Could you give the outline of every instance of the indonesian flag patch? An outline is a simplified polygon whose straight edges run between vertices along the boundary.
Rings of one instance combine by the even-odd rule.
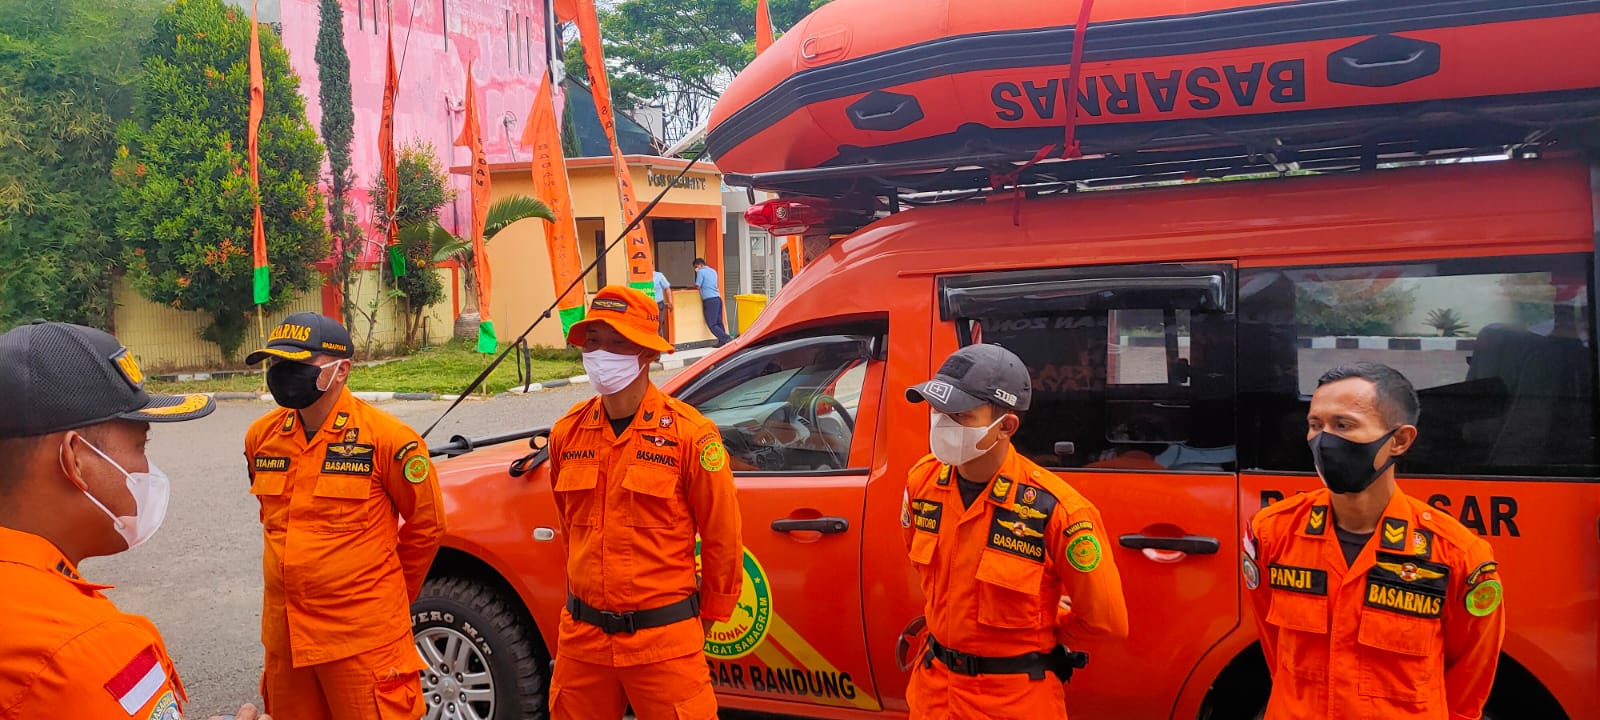
[[[112,678],[105,684],[105,688],[131,717],[154,698],[167,683],[167,674],[153,647],[146,647]]]

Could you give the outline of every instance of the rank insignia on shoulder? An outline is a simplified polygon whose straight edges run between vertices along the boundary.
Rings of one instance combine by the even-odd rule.
[[[291,413],[286,414],[280,429],[283,432],[287,432],[293,429],[296,415],[292,411]]]
[[[350,416],[348,412],[341,412],[336,415],[333,425],[333,429],[338,430],[342,430],[348,423]]]
[[[1328,506],[1320,505],[1311,507],[1305,532],[1307,535],[1323,535],[1326,529],[1328,509]]]
[[[401,461],[408,455],[419,447],[419,441],[411,441],[402,446],[393,456],[393,461]]]
[[[1380,546],[1384,549],[1404,552],[1407,548],[1405,543],[1409,535],[1409,525],[1406,520],[1386,517],[1382,521],[1381,531]]]
[[[946,465],[941,465],[937,480],[937,484],[941,486],[949,485],[952,471],[950,466]]]

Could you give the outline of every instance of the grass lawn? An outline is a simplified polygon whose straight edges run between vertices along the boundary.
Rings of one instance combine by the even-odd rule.
[[[476,353],[470,341],[458,340],[380,365],[367,367],[357,366],[351,372],[349,386],[352,391],[382,391],[451,394],[460,393],[477,376],[493,357]],[[157,393],[212,392],[264,392],[264,379],[257,374],[202,381],[165,382],[153,380],[146,384],[149,391]],[[558,350],[533,348],[531,352],[531,382],[539,382],[584,374],[577,349]],[[491,395],[519,386],[516,358],[514,353],[506,359],[483,384]]]

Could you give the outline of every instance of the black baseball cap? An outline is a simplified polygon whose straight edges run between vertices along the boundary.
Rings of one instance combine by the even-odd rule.
[[[351,337],[347,330],[335,320],[317,313],[307,312],[290,315],[270,333],[266,347],[247,356],[246,364],[253,365],[258,364],[270,356],[293,361],[304,361],[319,353],[339,358],[352,358],[354,353]]]
[[[906,392],[907,399],[914,403],[927,402],[937,411],[945,413],[961,413],[989,403],[1015,411],[1026,411],[1031,403],[1031,381],[1027,368],[1015,354],[999,345],[976,344],[961,348],[946,359],[934,379],[909,388]]]
[[[30,437],[81,428],[117,419],[153,423],[191,420],[209,415],[216,406],[209,395],[151,395],[144,390],[144,375],[133,355],[114,336],[97,329],[65,323],[37,321],[0,334],[0,398],[5,398],[6,412],[0,413],[0,438]]]

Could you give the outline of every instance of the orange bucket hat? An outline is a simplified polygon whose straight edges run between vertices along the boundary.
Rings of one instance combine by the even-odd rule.
[[[582,346],[587,338],[588,328],[597,323],[603,323],[610,326],[631,342],[648,349],[670,354],[675,350],[674,346],[658,334],[659,311],[656,302],[643,292],[626,286],[612,285],[600,289],[593,299],[586,319],[574,324],[567,335],[569,345]]]

